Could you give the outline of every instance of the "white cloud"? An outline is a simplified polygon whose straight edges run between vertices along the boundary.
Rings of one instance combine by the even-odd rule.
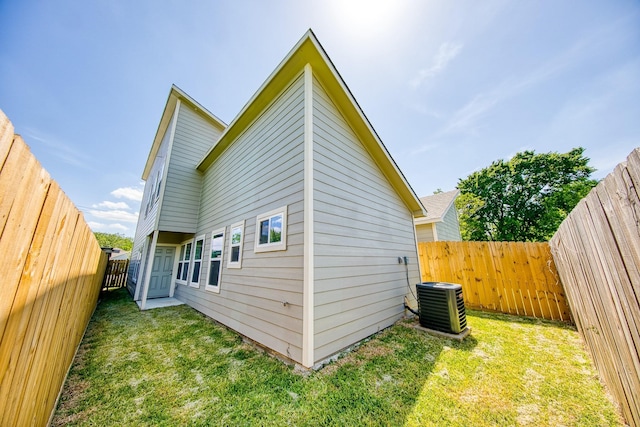
[[[411,150],[411,155],[415,155],[430,151],[432,151],[440,147],[440,144],[426,143],[428,144],[424,144],[417,148],[412,151]]]
[[[89,214],[95,217],[103,220],[118,221],[135,223],[138,219],[138,214],[125,211],[121,210],[110,210],[106,211],[102,210],[94,210],[96,209],[87,211]]]
[[[461,52],[463,44],[444,42],[446,43],[441,44],[435,56],[434,56],[432,65],[426,68],[419,70],[418,74],[410,83],[413,88],[419,87],[425,80],[433,77],[445,70],[446,66]]]
[[[477,94],[474,98],[461,108],[454,113],[445,126],[436,136],[458,131],[474,134],[476,124],[479,118],[494,107],[505,95],[498,92],[487,94]]]
[[[129,229],[129,228],[121,224],[117,223],[112,223],[114,224],[109,224],[107,227],[110,229],[118,230],[123,231],[128,231]]]
[[[97,204],[93,204],[92,207],[95,208],[100,208],[111,209],[120,210],[124,209],[128,210],[130,209],[129,205],[125,202],[116,202],[104,201]]]
[[[112,191],[110,194],[117,198],[123,198],[137,202],[141,202],[143,197],[143,190],[139,188],[127,187],[123,187]]]
[[[87,223],[91,229],[95,232],[125,232],[131,231],[129,227],[126,226],[119,223],[115,223],[107,224],[94,221],[88,221]]]

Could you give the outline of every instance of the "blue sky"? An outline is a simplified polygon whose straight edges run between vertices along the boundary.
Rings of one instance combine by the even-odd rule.
[[[583,146],[600,179],[640,144],[640,2],[619,0],[597,1],[455,1],[383,0],[267,1],[263,0],[197,1],[122,0],[72,1],[0,0],[0,106],[39,160],[79,208],[94,230],[134,235],[142,188],[141,175],[172,82],[228,124],[308,28],[312,28],[364,111],[417,194],[424,197],[439,188],[448,191],[471,172],[526,149],[565,152],[576,146]]]

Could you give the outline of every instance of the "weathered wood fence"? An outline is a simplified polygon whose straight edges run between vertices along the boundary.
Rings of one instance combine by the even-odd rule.
[[[570,311],[547,243],[511,242],[435,242],[419,243],[419,255],[423,281],[448,282],[462,284],[465,307],[556,320],[571,321]]]
[[[129,259],[125,260],[109,260],[106,269],[103,282],[103,288],[107,289],[113,287],[117,288],[126,286],[126,280],[128,271],[129,263]]]
[[[595,187],[576,207],[564,221],[549,243],[570,304],[576,325],[588,348],[601,377],[619,404],[627,422],[631,425],[640,426],[640,200],[640,149],[636,149],[627,157],[627,162],[617,166],[615,170]]]
[[[0,396],[0,426],[46,425],[49,419],[71,363],[97,302],[107,258],[80,213],[34,157],[20,136],[14,135],[13,126],[0,110]]]

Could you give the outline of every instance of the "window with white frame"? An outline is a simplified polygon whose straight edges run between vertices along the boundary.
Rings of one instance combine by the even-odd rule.
[[[262,252],[286,250],[287,206],[283,207],[257,216],[256,221],[255,252]]]
[[[129,270],[130,270],[129,275],[130,278],[133,283],[137,283],[139,268],[140,267],[141,253],[140,251],[136,251],[136,252],[132,257]]]
[[[243,221],[231,225],[228,262],[227,267],[230,268],[241,268],[244,233],[244,227],[245,223],[243,219]]]
[[[223,229],[212,231],[209,265],[209,274],[207,283],[204,289],[210,290],[215,292],[219,292],[220,286],[220,281],[222,270],[222,265],[224,242],[224,238],[225,230]]]
[[[201,270],[202,261],[204,248],[205,235],[196,238],[194,249],[192,268],[192,274],[190,282],[190,286],[195,287],[199,287],[200,274]]]
[[[159,198],[162,181],[164,172],[164,162],[163,162],[160,169],[157,173],[157,174],[154,192],[154,202]]]
[[[192,242],[188,242],[181,245],[180,254],[176,279],[179,282],[186,284],[188,277],[189,266],[191,257]]]

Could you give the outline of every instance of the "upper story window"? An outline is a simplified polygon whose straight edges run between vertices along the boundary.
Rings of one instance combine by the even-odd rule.
[[[255,252],[277,251],[286,250],[287,211],[287,205],[278,209],[257,216],[256,221]]]
[[[231,225],[231,229],[229,245],[229,254],[227,268],[241,268],[243,246],[244,234],[244,224],[245,226],[244,220],[240,222]]]
[[[159,168],[154,176],[152,181],[148,181],[149,187],[149,192],[148,190],[145,206],[145,218],[156,204],[159,198],[164,171],[164,159],[161,159],[162,161]]]
[[[159,198],[162,181],[163,177],[164,169],[164,162],[163,162],[160,169],[159,169],[157,173],[155,186],[154,191],[154,195],[153,199],[156,200]]]

